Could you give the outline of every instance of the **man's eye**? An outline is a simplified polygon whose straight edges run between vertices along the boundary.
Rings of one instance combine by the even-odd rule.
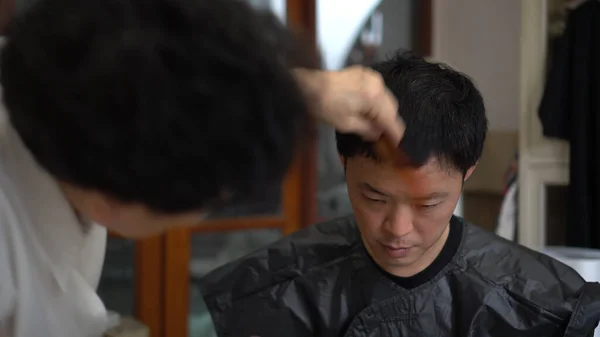
[[[439,205],[439,203],[435,204],[431,204],[419,205],[419,208],[426,209],[431,209]]]
[[[369,201],[379,203],[385,203],[385,200],[378,199],[369,197],[363,194],[363,197]]]

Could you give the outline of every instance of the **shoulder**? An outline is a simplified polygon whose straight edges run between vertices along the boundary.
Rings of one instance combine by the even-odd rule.
[[[465,274],[483,279],[494,286],[501,288],[507,292],[531,303],[549,309],[565,302],[575,301],[578,294],[585,281],[575,270],[551,257],[500,237],[470,224],[465,224],[465,231],[457,262],[463,266]]]
[[[349,257],[350,253],[359,247],[359,236],[353,217],[345,217],[308,227],[290,235],[264,248],[215,270],[202,279],[202,289],[205,297],[213,297],[225,294],[237,297],[241,297],[298,277],[304,276],[321,266],[343,262]]]

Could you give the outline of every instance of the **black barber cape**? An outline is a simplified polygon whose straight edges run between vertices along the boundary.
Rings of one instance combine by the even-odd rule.
[[[425,278],[395,279],[378,268],[365,251],[353,217],[347,217],[306,228],[270,246],[214,271],[203,280],[203,293],[219,336],[251,337],[319,337],[340,336],[355,337],[378,336],[401,337],[413,336],[502,337],[590,337],[600,318],[600,283],[585,283],[575,271],[551,258],[502,239],[456,218],[452,218],[449,238],[439,257],[424,273],[430,273],[430,278]]]
[[[570,182],[568,198],[568,225],[566,233],[566,245],[600,249],[600,163],[600,0],[589,0],[575,9],[569,12],[564,33],[557,42],[544,94],[539,109],[539,115],[545,136],[567,140],[570,142]]]

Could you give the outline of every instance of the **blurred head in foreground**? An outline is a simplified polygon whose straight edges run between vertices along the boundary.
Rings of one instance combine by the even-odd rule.
[[[160,232],[172,226],[195,225],[207,211],[233,202],[259,198],[266,187],[275,185],[282,179],[294,154],[298,139],[307,118],[307,108],[300,89],[288,70],[293,65],[310,65],[285,27],[271,13],[255,11],[243,0],[209,0],[197,1],[175,0],[105,0],[99,1],[54,0],[36,2],[12,22],[8,30],[8,40],[0,58],[1,80],[11,123],[39,165],[57,180],[74,208],[83,218],[103,225],[125,236],[138,237]]]

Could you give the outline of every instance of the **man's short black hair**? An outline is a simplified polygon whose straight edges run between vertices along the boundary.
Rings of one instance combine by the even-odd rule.
[[[481,155],[487,131],[487,122],[484,103],[481,95],[471,79],[465,75],[452,69],[444,64],[428,62],[423,58],[408,52],[400,52],[391,59],[374,65],[373,69],[382,75],[386,85],[399,101],[399,114],[406,124],[406,131],[399,148],[409,157],[415,166],[420,166],[433,156],[439,160],[441,164],[465,173],[470,167],[476,164]],[[377,159],[371,143],[365,142],[357,135],[336,133],[337,147],[341,156],[348,158],[359,155]]]
[[[244,0],[52,0],[38,2],[10,25],[8,33],[8,42],[1,54],[1,81],[11,122],[39,164],[57,179],[81,187],[103,192],[125,202],[141,203],[158,212],[171,213],[200,210],[224,196],[243,197],[254,196],[282,179],[293,157],[299,135],[307,120],[307,108],[301,91],[289,70],[290,54],[299,60],[296,45],[287,30],[273,14],[256,11]]]

